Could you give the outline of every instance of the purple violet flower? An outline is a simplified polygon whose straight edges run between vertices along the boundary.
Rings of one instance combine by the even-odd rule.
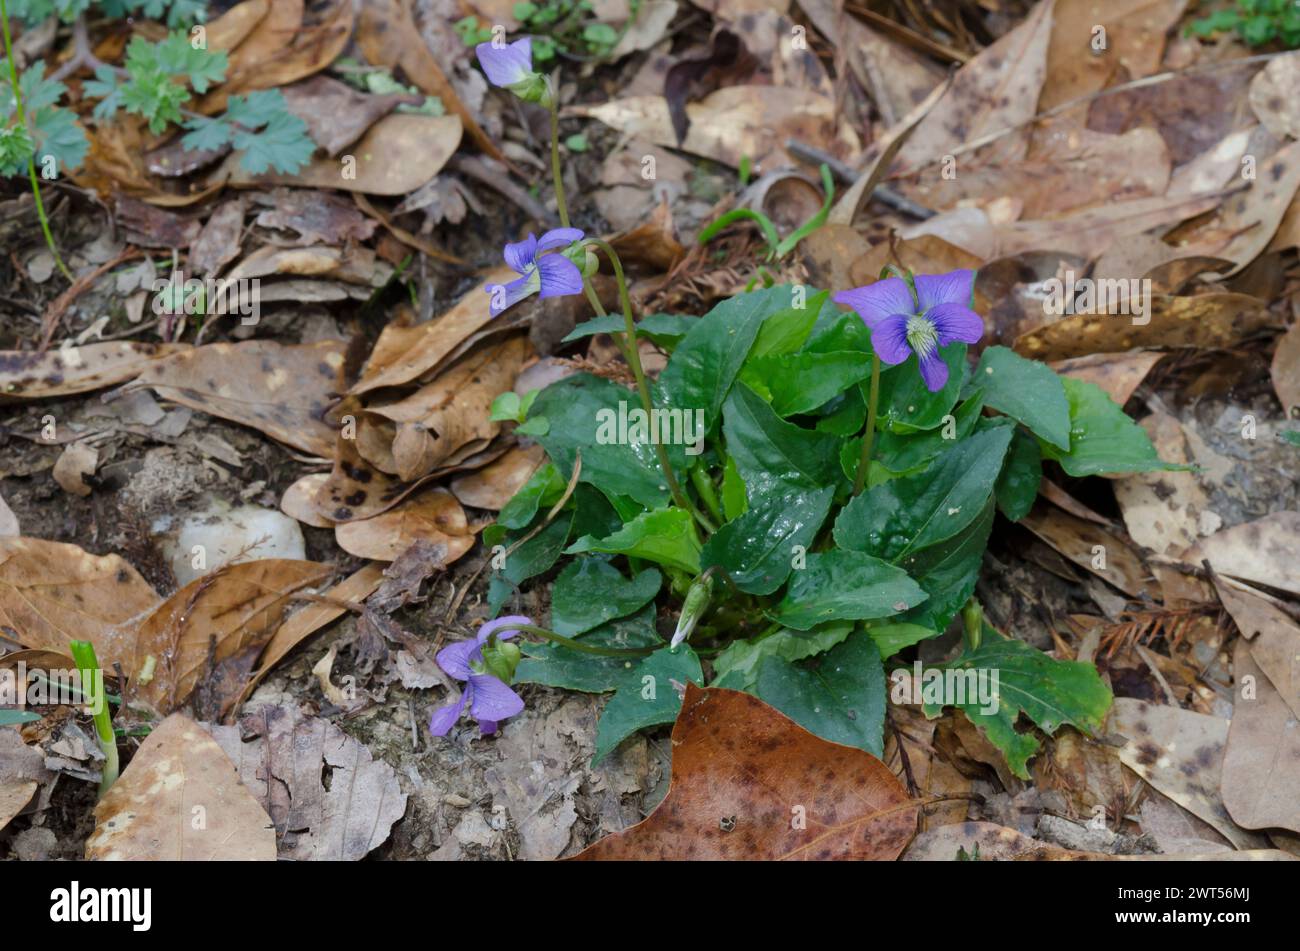
[[[984,331],[983,319],[969,307],[976,272],[968,269],[959,269],[940,275],[918,275],[914,278],[916,290],[915,300],[906,281],[898,277],[889,277],[870,285],[836,293],[833,299],[854,309],[871,330],[873,348],[883,362],[892,365],[904,362],[913,352],[917,355],[920,373],[928,391],[937,392],[947,384],[949,370],[938,349],[958,341],[970,344],[978,342]]]
[[[447,674],[466,684],[458,701],[436,710],[429,723],[432,735],[446,736],[468,706],[471,714],[478,722],[482,735],[495,734],[499,721],[521,713],[525,703],[506,683],[486,670],[483,655],[483,646],[494,633],[498,640],[507,640],[521,633],[511,625],[532,624],[531,619],[523,616],[508,616],[490,621],[481,626],[475,638],[458,642],[442,649],[436,656],[437,663]]]
[[[531,52],[531,37],[525,37],[508,45],[497,47],[492,40],[476,45],[476,53],[480,64],[489,81],[497,86],[508,88],[515,84],[528,81],[533,74]]]
[[[521,277],[503,285],[488,285],[486,289],[492,296],[490,305],[491,315],[495,316],[534,293],[543,298],[580,293],[583,288],[582,274],[578,267],[563,254],[555,253],[543,255],[543,252],[566,247],[583,238],[585,233],[575,228],[557,228],[547,232],[538,240],[531,232],[524,241],[506,244],[503,258]]]

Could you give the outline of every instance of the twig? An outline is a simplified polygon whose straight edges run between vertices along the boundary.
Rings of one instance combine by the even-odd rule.
[[[793,155],[804,160],[827,165],[833,175],[842,182],[850,185],[858,179],[859,173],[846,163],[827,152],[796,139],[786,139],[785,148]],[[908,198],[887,185],[877,184],[871,193],[873,198],[901,213],[920,220],[926,220],[933,217],[937,213]]]

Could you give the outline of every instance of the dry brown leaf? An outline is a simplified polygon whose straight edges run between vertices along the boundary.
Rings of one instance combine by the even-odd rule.
[[[1048,47],[1052,32],[1053,0],[1042,0],[1022,22],[959,69],[948,91],[918,125],[898,155],[897,164],[901,170],[913,170],[938,161],[957,148],[989,134],[1007,130],[1033,118],[1046,75]],[[1027,133],[1022,130],[998,138],[987,151],[1005,161],[1024,157],[1028,142]],[[970,158],[959,159],[959,166]]]
[[[395,770],[382,760],[375,760],[367,748],[328,721],[286,707],[262,706],[241,716],[238,727],[214,727],[213,735],[236,765],[247,786],[270,814],[282,858],[298,860],[352,861],[361,859],[387,839],[393,824],[405,814],[407,796],[401,790]],[[330,775],[328,790],[322,785],[322,775]]]
[[[356,41],[364,56],[376,66],[399,67],[409,81],[426,93],[437,97],[458,118],[470,137],[483,152],[502,162],[507,161],[494,141],[484,133],[472,114],[464,105],[426,44],[412,16],[410,0],[370,0],[362,5],[357,26]]]
[[[632,96],[592,106],[584,105],[569,107],[566,114],[595,119],[629,136],[684,151],[736,167],[747,157],[757,170],[793,164],[783,145],[791,137],[824,149],[835,141],[833,100],[812,91],[792,87],[743,85],[719,89],[697,102],[685,105],[690,124],[685,140],[678,146],[666,98],[659,96]]]
[[[454,115],[436,116],[403,113],[388,115],[373,124],[346,154],[336,158],[316,157],[293,174],[268,173],[256,175],[243,168],[238,153],[233,153],[213,175],[211,181],[239,186],[266,185],[289,185],[305,188],[334,189],[386,196],[404,196],[433,178],[458,148],[462,132],[461,120]]]
[[[1203,536],[1212,534],[1222,524],[1222,519],[1209,509],[1209,497],[1192,471],[1166,471],[1137,474],[1114,480],[1113,485],[1126,527],[1134,541],[1161,556],[1177,560],[1179,555]],[[1151,438],[1160,459],[1173,463],[1185,464],[1190,461],[1186,437],[1178,420],[1167,413],[1156,412],[1143,419],[1141,424]]]
[[[1300,721],[1292,707],[1252,658],[1252,646],[1244,638],[1238,642],[1234,658],[1234,705],[1223,762],[1223,802],[1233,819],[1247,829],[1283,828],[1300,833],[1300,797],[1295,794],[1300,785]]]
[[[268,340],[253,340],[237,343],[214,343],[166,358],[149,366],[131,386],[152,388],[159,396],[196,410],[253,427],[279,441],[313,455],[328,458],[333,454],[336,435],[324,416],[339,396],[339,376],[345,348],[343,341],[325,340],[299,345],[284,345]]]
[[[32,780],[0,778],[0,832],[28,805],[40,784]]]
[[[1259,593],[1216,578],[1215,588],[1224,607],[1232,617],[1243,638],[1250,643],[1252,657],[1296,714],[1300,717],[1300,625],[1287,613]]]
[[[236,259],[240,252],[246,201],[242,195],[217,206],[208,219],[190,249],[189,264],[197,275],[217,274],[225,265]]]
[[[90,344],[50,350],[44,353],[25,351],[0,351],[0,398],[44,399],[87,392],[130,380],[155,361],[170,354],[189,349],[188,345],[112,342]]]
[[[74,545],[29,538],[0,538],[0,627],[12,630],[20,644],[30,648],[63,652],[72,640],[94,641],[105,668],[126,657],[109,653],[106,648],[111,630],[153,610],[161,599],[129,563],[117,555],[95,556]]]
[[[1258,520],[1224,529],[1203,540],[1185,553],[1183,560],[1197,566],[1206,558],[1217,573],[1300,594],[1300,513],[1280,510]]]
[[[93,476],[99,461],[97,449],[82,441],[67,444],[55,463],[52,472],[54,479],[65,492],[84,497],[91,495],[92,487],[86,479]]]
[[[249,39],[240,45],[231,56],[227,82],[200,108],[213,110],[218,101],[224,106],[224,96],[231,93],[285,86],[325,69],[342,53],[351,37],[356,16],[354,3],[349,0],[336,0],[331,8],[324,10],[312,25],[302,26],[302,0],[275,0],[266,19],[261,22]],[[283,9],[297,6],[297,23],[290,27],[287,21],[293,16]]]
[[[0,498],[0,538],[21,536],[21,529],[17,518],[1,495]]]
[[[1020,354],[1036,359],[1049,361],[1100,353],[1120,352],[1137,347],[1190,347],[1212,349],[1229,346],[1267,325],[1272,319],[1266,307],[1253,296],[1231,293],[1211,293],[1202,295],[1179,297],[1151,294],[1150,312],[1141,316],[1117,314],[1074,314],[1017,337],[1014,347]]]
[[[1098,353],[1052,362],[1051,367],[1056,373],[1096,385],[1106,392],[1117,405],[1123,407],[1157,362],[1164,357],[1163,353],[1151,351],[1128,353]]]
[[[1123,763],[1168,797],[1214,827],[1239,849],[1257,849],[1267,844],[1261,837],[1240,828],[1230,817],[1220,795],[1224,751],[1229,725],[1225,719],[1174,707],[1157,705],[1129,698],[1116,698],[1112,706],[1109,729],[1129,739],[1119,754]]]
[[[896,858],[914,833],[919,809],[886,766],[868,753],[817,738],[753,696],[724,688],[701,689],[688,681],[681,711],[673,730],[672,780],[666,798],[646,820],[624,831],[602,839],[574,858],[586,860],[619,859],[669,860],[698,859],[866,860]],[[792,816],[803,816],[804,822],[792,822]]]
[[[303,119],[313,140],[332,158],[336,157],[357,140],[376,122],[404,103],[419,105],[423,97],[400,93],[381,95],[365,94],[342,82],[327,76],[316,76],[308,80],[284,87],[282,91],[289,110]]]
[[[1294,858],[1281,850],[1262,848],[1225,853],[1217,852],[1166,855],[1154,854],[1113,855],[1097,852],[1074,851],[1039,841],[1007,827],[988,822],[968,822],[936,828],[920,834],[902,857],[906,861],[955,861],[961,852],[972,858],[978,847],[978,860],[1011,861],[1288,861]]]
[[[264,559],[226,566],[200,578],[180,589],[141,621],[121,625],[96,644],[105,667],[117,660],[134,685],[134,698],[149,704],[165,714],[181,706],[205,677],[204,689],[213,703],[238,693],[248,672],[280,624],[295,594],[326,579],[332,570],[327,565],[287,559]],[[145,682],[141,674],[152,667],[152,676]]]
[[[354,247],[344,248],[319,245],[308,247],[281,247],[266,245],[246,256],[226,277],[233,281],[279,275],[293,275],[303,277],[332,278],[351,283],[369,285],[375,278],[376,266],[374,253],[368,249]]]
[[[1261,123],[1279,138],[1291,137],[1300,140],[1300,101],[1295,94],[1300,85],[1300,51],[1293,51],[1271,59],[1250,83],[1249,98],[1251,107]]]
[[[381,561],[392,561],[418,540],[446,546],[445,564],[450,564],[465,554],[475,543],[476,537],[469,528],[463,509],[452,494],[443,488],[434,488],[370,519],[346,522],[335,526],[336,540],[340,547],[351,554]]]
[[[1270,369],[1274,390],[1283,408],[1284,415],[1289,419],[1300,418],[1300,322],[1296,322],[1279,340],[1271,364]]]
[[[462,504],[498,512],[523,486],[545,460],[545,452],[539,444],[513,447],[497,460],[478,471],[455,479],[450,484],[451,491]]]
[[[329,473],[311,473],[300,478],[286,490],[280,501],[280,509],[287,515],[307,525],[319,528],[331,528],[334,523],[320,514],[316,501],[329,479]]]
[[[1142,558],[1125,539],[1097,525],[1040,502],[1020,523],[1071,561],[1089,571],[1133,597],[1141,597],[1144,593],[1155,597],[1156,590]]]
[[[174,713],[152,730],[119,778],[95,807],[96,828],[86,842],[86,858],[94,860],[205,861],[241,860],[276,860],[275,832],[269,816],[242,782],[232,762],[208,732],[184,714]]]

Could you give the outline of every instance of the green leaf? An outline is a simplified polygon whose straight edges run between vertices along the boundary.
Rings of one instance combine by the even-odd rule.
[[[880,652],[867,632],[857,631],[817,660],[798,666],[776,656],[767,656],[760,664],[756,690],[757,696],[789,717],[805,729],[826,740],[862,749],[878,757],[883,756],[883,728],[886,706],[886,687]]]
[[[876,644],[882,657],[887,658],[916,643],[939,636],[940,632],[917,624],[905,622],[890,622],[882,624],[869,626],[867,632]]]
[[[626,738],[639,729],[674,722],[681,708],[681,697],[672,681],[685,685],[688,681],[703,686],[703,674],[698,657],[686,644],[674,650],[663,648],[645,658],[633,669],[626,674],[604,709],[598,723],[593,766],[611,752]]]
[[[96,104],[92,115],[99,120],[109,120],[121,106],[121,90],[116,73],[112,67],[104,65],[96,68],[94,74],[96,79],[85,81],[82,86],[83,94],[88,97],[102,99]]]
[[[692,515],[678,507],[668,507],[645,512],[623,526],[621,530],[607,537],[598,539],[589,535],[578,539],[565,553],[600,552],[642,558],[696,574],[700,571],[700,543],[694,531]]]
[[[233,133],[233,126],[222,117],[212,117],[200,116],[187,121],[184,126],[188,131],[182,138],[182,145],[187,150],[218,150],[230,143]]]
[[[768,404],[747,387],[743,385],[736,387],[728,398],[724,409],[726,443],[738,470],[746,484],[750,500],[769,491],[778,483],[814,488],[836,485],[840,480],[837,439],[831,435],[808,430],[780,419]]]
[[[263,128],[255,131],[241,129],[234,134],[233,147],[244,152],[241,161],[241,166],[254,174],[260,174],[272,167],[279,173],[288,174],[295,172],[310,160],[316,147],[308,134],[305,122],[286,108],[270,118]],[[279,91],[275,89],[274,94],[280,96]]]
[[[983,351],[972,385],[983,388],[987,405],[1019,421],[1044,440],[1066,452],[1070,447],[1070,407],[1061,378],[1045,364],[1022,357],[1006,347],[994,346]]]
[[[8,709],[0,709],[0,727],[5,727],[38,721],[42,718],[40,714],[35,713],[31,711]]]
[[[89,148],[89,142],[82,128],[76,121],[76,115],[70,110],[54,107],[48,107],[37,112],[34,117],[34,129],[36,149],[35,158],[38,163],[42,163],[46,156],[53,156],[58,170],[75,169],[81,166]]]
[[[536,683],[558,688],[594,693],[614,691],[639,662],[637,657],[607,657],[574,650],[561,644],[524,642],[520,646],[524,657],[516,667],[514,683]],[[587,645],[617,649],[652,647],[663,643],[654,626],[656,611],[652,604],[634,614],[605,624],[577,638]]]
[[[879,463],[894,474],[908,474],[931,461],[943,451],[969,435],[981,417],[983,405],[983,391],[977,389],[953,412],[951,425],[946,422],[937,429],[917,433],[897,434],[887,430],[878,434],[873,451],[873,462]]]
[[[27,128],[23,126],[13,125],[5,127],[0,126],[0,175],[13,176],[25,171],[34,154],[35,144]]]
[[[995,486],[995,493],[998,507],[1009,520],[1018,521],[1028,514],[1038,494],[1042,476],[1042,459],[1039,444],[1024,432],[1017,430],[1013,438],[1005,464]]]
[[[503,507],[498,514],[497,523],[511,529],[521,529],[530,524],[541,506],[548,504],[553,505],[561,496],[566,485],[554,466],[549,462],[542,465]]]
[[[1300,446],[1300,431],[1294,430],[1279,431],[1279,438],[1294,446]]]
[[[833,486],[815,490],[782,487],[754,500],[744,514],[723,526],[706,542],[699,561],[703,570],[715,565],[724,569],[739,589],[752,594],[769,595],[783,584],[791,571],[796,545],[805,551],[811,546],[829,511],[833,494]]]
[[[228,62],[227,54],[223,51],[212,51],[205,48],[196,48],[185,31],[171,32],[167,38],[155,44],[144,43],[152,47],[152,61],[141,47],[137,47],[136,41],[139,37],[134,38],[128,50],[127,69],[131,71],[131,48],[137,48],[138,61],[151,63],[172,76],[184,76],[195,91],[203,95],[212,87],[224,81]]]
[[[663,506],[670,500],[654,447],[647,443],[602,442],[598,437],[602,419],[618,418],[619,404],[638,406],[634,395],[619,385],[588,374],[578,374],[547,386],[538,396],[532,408],[532,416],[548,418],[549,431],[537,437],[566,482],[578,452],[582,455],[580,481],[593,485],[612,496],[627,496],[650,508]]]
[[[791,290],[792,295],[801,292],[805,295],[802,306],[787,306],[764,319],[748,356],[749,361],[767,357],[791,354],[803,346],[829,299],[829,291],[816,292],[811,298],[805,297],[810,288],[794,285]]]
[[[794,630],[809,630],[818,625],[833,620],[863,620],[890,616],[906,611],[925,600],[926,594],[902,569],[860,552],[833,550],[807,556],[806,567],[794,572],[785,596],[777,606],[775,619]]]
[[[575,559],[556,578],[551,595],[551,628],[557,633],[568,636],[582,634],[607,622],[635,612],[654,599],[663,583],[659,570],[647,568],[630,580],[606,559],[597,557]]]
[[[1162,462],[1145,431],[1126,415],[1104,390],[1091,383],[1066,377],[1062,379],[1070,406],[1071,436],[1069,452],[1063,452],[1050,444],[1040,442],[1044,457],[1058,461],[1067,474],[1077,477],[1093,475],[1190,468]]]
[[[1026,761],[1039,749],[1039,741],[1030,733],[1020,733],[1014,728],[1021,712],[1050,735],[1065,724],[1092,735],[1101,731],[1113,696],[1091,664],[1073,661],[1057,661],[1017,639],[1007,638],[985,623],[980,648],[967,652],[949,664],[937,665],[938,670],[976,671],[976,675],[967,674],[967,683],[982,670],[988,687],[995,672],[998,678],[995,702],[982,705],[968,688],[964,703],[951,702],[953,697],[924,698],[925,716],[934,719],[946,705],[958,705],[975,725],[1004,753],[1013,772],[1022,779],[1030,779]]]
[[[728,454],[724,466],[721,490],[721,497],[724,515],[728,521],[734,520],[745,513],[748,508],[747,492],[744,480],[736,466],[734,458]]]
[[[757,391],[761,386],[768,391],[773,410],[782,417],[811,412],[871,375],[871,356],[859,352],[841,351],[829,353],[815,353],[779,354],[756,359],[751,357],[742,370],[740,380]]]
[[[866,552],[891,561],[951,538],[980,516],[993,490],[1012,436],[1011,426],[999,426],[978,432],[945,451],[922,473],[893,479],[859,494],[842,510],[835,523],[834,540],[842,548]]]
[[[720,410],[746,358],[764,320],[773,314],[790,307],[793,288],[790,284],[741,294],[720,303],[694,325],[676,347],[659,381],[669,407],[704,411],[707,433],[715,430]]]
[[[644,336],[660,347],[671,352],[675,345],[701,320],[693,316],[658,313],[645,316],[636,325],[638,336]],[[598,334],[624,333],[625,321],[621,315],[611,314],[590,319],[578,325],[561,341],[566,343]]]
[[[895,432],[903,433],[936,428],[956,404],[968,371],[966,361],[967,346],[963,343],[956,343],[941,349],[941,356],[949,368],[949,380],[943,389],[935,393],[929,391],[919,373],[917,358],[913,355],[904,362],[884,369],[881,375],[879,399],[879,415],[883,424]]]
[[[925,602],[905,614],[900,620],[907,623],[920,625],[936,632],[943,632],[974,591],[979,577],[982,561],[994,523],[995,506],[990,499],[977,518],[962,531],[948,540],[904,557],[900,563],[929,596]]]
[[[790,662],[801,660],[823,652],[842,642],[853,631],[854,623],[841,621],[823,625],[809,632],[802,632],[780,629],[770,634],[749,640],[737,640],[732,642],[715,657],[712,664],[714,676],[712,686],[753,692],[758,676],[760,663],[765,657],[774,656]]]
[[[574,519],[574,514],[571,509],[562,512],[535,536],[522,544],[518,549],[506,557],[504,568],[493,571],[491,578],[493,585],[489,600],[490,611],[494,616],[517,586],[529,579],[547,571],[554,565],[563,551]],[[508,550],[524,533],[507,533],[502,542]]]

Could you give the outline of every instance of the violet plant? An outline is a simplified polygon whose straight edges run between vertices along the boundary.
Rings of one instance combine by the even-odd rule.
[[[1045,463],[1074,476],[1174,468],[1160,460],[1146,435],[1105,392],[999,346],[986,347],[972,368],[967,348],[981,339],[984,320],[973,310],[973,271],[934,275],[884,274],[873,285],[830,291],[783,284],[739,294],[700,316],[655,314],[635,321],[620,261],[608,244],[571,229],[561,176],[556,96],[548,79],[534,72],[519,41],[509,46],[481,45],[477,53],[490,79],[551,110],[552,166],[561,230],[506,249],[507,262],[522,275],[503,303],[528,293],[576,293],[580,284],[596,314],[566,339],[614,333],[636,380],[636,396],[611,380],[580,372],[511,402],[511,417],[546,449],[548,460],[504,507],[483,538],[496,552],[488,605],[497,614],[525,584],[552,579],[549,629],[507,617],[512,629],[541,638],[518,640],[519,660],[500,680],[611,694],[598,726],[597,760],[637,730],[673,721],[686,681],[749,691],[819,736],[882,755],[888,679],[905,686],[917,644],[955,629],[964,632],[960,653],[935,669],[948,678],[995,676],[995,697],[919,689],[908,698],[932,717],[955,705],[1000,748],[1019,777],[1039,745],[1033,726],[1050,735],[1065,723],[1091,734],[1101,729],[1112,696],[1091,664],[1055,659],[992,628],[973,596],[985,549],[999,519],[1019,521],[1035,502]],[[620,290],[621,317],[606,315],[589,282],[596,252],[605,255]],[[658,380],[648,380],[638,359],[638,335],[670,354]]]

